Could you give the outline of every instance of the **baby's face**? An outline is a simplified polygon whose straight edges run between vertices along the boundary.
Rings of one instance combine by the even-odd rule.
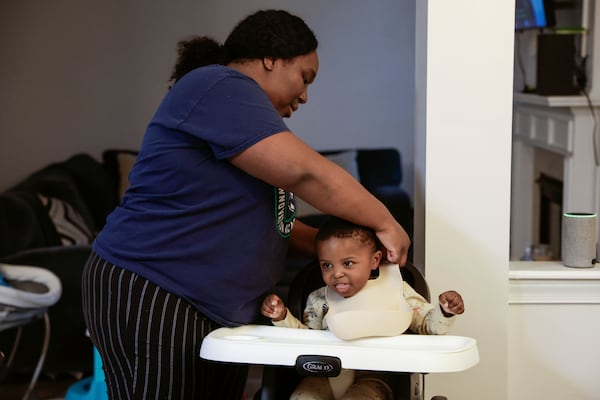
[[[317,251],[323,279],[326,285],[343,297],[350,297],[357,293],[366,283],[369,279],[372,270],[378,267],[382,255],[381,251],[373,251],[372,247],[365,245],[360,239],[352,237],[344,238],[333,238],[317,242]]]

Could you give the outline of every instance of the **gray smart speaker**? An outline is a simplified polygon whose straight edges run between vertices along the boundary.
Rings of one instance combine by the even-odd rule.
[[[569,267],[593,267],[596,262],[597,221],[596,213],[568,212],[563,214],[562,221],[562,227],[561,250],[563,264]]]

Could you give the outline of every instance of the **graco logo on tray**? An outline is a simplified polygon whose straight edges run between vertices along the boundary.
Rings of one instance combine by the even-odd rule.
[[[341,370],[341,361],[338,357],[317,355],[301,355],[297,357],[295,365],[297,373],[304,376],[315,376],[331,377],[338,376]]]
[[[303,364],[303,369],[309,372],[318,373],[325,373],[333,371],[334,367],[334,366],[328,363],[319,361],[310,361]]]

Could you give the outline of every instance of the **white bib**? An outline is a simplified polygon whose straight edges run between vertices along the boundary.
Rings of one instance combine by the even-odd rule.
[[[345,298],[332,290],[326,289],[326,298],[329,308],[325,318],[329,330],[340,339],[347,340],[373,336],[393,336],[402,334],[410,325],[413,313],[406,301],[403,294],[403,283],[398,264],[379,265],[379,278],[369,280],[361,290],[351,297]]]

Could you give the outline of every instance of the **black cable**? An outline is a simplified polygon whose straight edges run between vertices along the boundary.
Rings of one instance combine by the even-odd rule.
[[[588,104],[589,109],[590,109],[593,121],[593,128],[592,133],[594,158],[596,167],[600,166],[599,155],[598,157],[597,140],[597,123],[596,114],[592,103],[588,93],[584,87],[580,87],[580,88],[586,99]]]
[[[585,97],[592,116],[593,122],[593,129],[592,134],[594,159],[596,167],[600,166],[600,158],[598,153],[597,142],[597,120],[595,111],[592,102],[586,89],[587,82],[586,65],[588,57],[586,56],[581,58],[579,65],[575,65],[575,80],[581,92]]]

